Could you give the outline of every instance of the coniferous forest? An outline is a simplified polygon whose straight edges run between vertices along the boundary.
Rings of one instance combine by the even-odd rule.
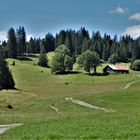
[[[120,62],[129,62],[136,59],[140,59],[140,37],[136,39],[134,39],[130,36],[126,35],[126,36],[117,37],[117,35],[116,34],[113,38],[109,35],[105,34],[102,37],[99,31],[95,32],[92,33],[92,36],[90,36],[89,31],[84,28],[84,27],[77,31],[71,29],[67,30],[62,30],[54,36],[50,33],[47,33],[45,37],[41,39],[42,38],[32,38],[32,36],[28,42],[26,39],[26,34],[25,30],[23,26],[20,26],[18,29],[10,28],[8,32],[8,39],[7,41],[3,41],[1,45],[1,49],[3,50],[3,54],[4,58],[8,58],[8,57],[12,58],[16,58],[18,56],[24,55],[32,53],[40,53],[42,46],[46,53],[53,51],[60,45],[64,44],[70,51],[71,56],[76,57],[87,50],[90,50],[95,52],[99,54],[101,60],[107,61],[110,57],[111,55],[116,54],[118,57]]]

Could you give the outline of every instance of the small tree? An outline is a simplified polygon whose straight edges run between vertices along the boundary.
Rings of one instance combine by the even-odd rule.
[[[95,52],[88,50],[84,52],[78,57],[77,62],[80,66],[80,67],[85,68],[83,69],[89,73],[89,76],[91,74],[91,70],[94,70],[95,75],[96,73],[96,67],[100,65],[101,62],[98,54]]]
[[[48,59],[46,55],[47,54],[43,54],[41,53],[39,57],[38,65],[42,67],[48,67]]]
[[[8,32],[8,36],[7,47],[8,57],[15,58],[17,57],[17,45],[16,36],[14,28],[10,28]]]
[[[38,65],[42,67],[48,67],[48,59],[46,55],[44,46],[43,45],[43,41],[41,44],[40,54],[38,62]]]
[[[58,74],[59,73],[65,73],[66,70],[72,70],[72,67],[73,63],[72,59],[70,55],[70,50],[64,45],[60,45],[55,51],[55,56],[54,56],[52,61],[51,68],[52,73]]]
[[[51,71],[53,74],[64,73],[65,72],[64,61],[64,55],[61,53],[56,53],[54,57],[53,58],[51,66]]]
[[[108,63],[112,64],[116,65],[115,64],[120,62],[120,60],[119,56],[115,53],[113,54],[112,54],[108,60]]]

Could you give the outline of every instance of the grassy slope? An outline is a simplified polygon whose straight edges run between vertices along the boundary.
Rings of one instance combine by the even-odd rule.
[[[50,70],[48,69],[39,67],[35,65],[37,59],[32,57],[33,61],[22,61],[16,60],[16,66],[9,66],[14,76],[16,86],[19,90],[12,91],[10,90],[4,90],[0,92],[0,124],[3,123],[22,122],[25,123],[23,126],[10,130],[6,133],[0,136],[0,139],[45,139],[49,138],[62,139],[69,138],[104,139],[124,139],[128,138],[130,139],[134,138],[139,139],[140,137],[140,115],[139,104],[140,96],[139,92],[140,88],[138,83],[134,85],[128,89],[124,90],[122,88],[125,84],[136,79],[138,79],[133,72],[127,75],[122,75],[96,76],[91,77],[83,73],[66,75],[51,75]],[[116,113],[107,113],[97,110],[90,109],[79,106],[71,103],[72,102],[65,101],[65,97],[73,97],[87,102],[96,105],[109,108],[116,110]],[[13,120],[13,112],[5,108],[5,106],[10,103],[15,107],[14,112],[15,117]],[[56,114],[53,110],[48,107],[49,104],[52,104],[60,110],[60,114]],[[13,61],[9,59],[8,61],[10,65]],[[101,72],[101,67],[97,70]],[[64,84],[69,81],[69,85]],[[51,56],[53,54],[48,54]]]

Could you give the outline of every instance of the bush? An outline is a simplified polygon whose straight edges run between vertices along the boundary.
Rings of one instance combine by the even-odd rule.
[[[140,60],[134,60],[131,64],[130,68],[135,71],[140,71]]]
[[[15,66],[15,61],[13,61],[12,64],[12,66]]]
[[[46,55],[47,54],[40,54],[38,62],[38,65],[42,67],[48,67],[48,59]]]

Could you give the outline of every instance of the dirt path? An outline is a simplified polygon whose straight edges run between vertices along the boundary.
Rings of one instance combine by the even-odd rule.
[[[139,81],[140,83],[140,80],[135,80],[137,81],[133,81],[131,82],[126,84],[123,88],[123,89],[127,89],[134,84],[138,83]]]
[[[115,110],[105,108],[93,105],[79,100],[75,99],[72,98],[72,97],[69,97],[65,98],[65,100],[70,101],[81,106],[83,106],[89,108],[100,110],[103,110],[105,112],[115,112]]]
[[[19,126],[24,124],[18,123],[20,124],[16,124],[4,125],[0,125],[0,134],[2,134],[8,130],[12,128],[18,127]]]
[[[49,104],[49,107],[55,111],[56,113],[60,113],[57,108]]]
[[[123,88],[123,89],[127,89],[131,86],[139,82],[140,82],[140,79],[133,81],[126,84]],[[136,76],[140,78],[140,75],[136,75]]]

